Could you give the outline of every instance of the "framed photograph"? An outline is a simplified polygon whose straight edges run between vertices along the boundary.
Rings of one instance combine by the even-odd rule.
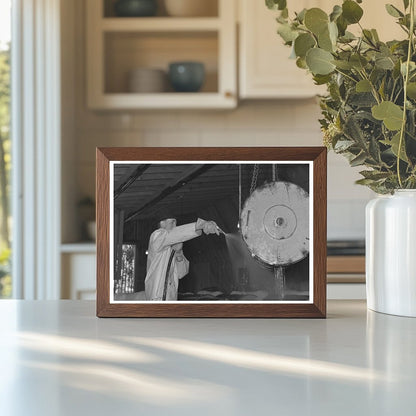
[[[326,147],[159,148],[97,148],[97,317],[281,317],[324,318],[326,314]]]

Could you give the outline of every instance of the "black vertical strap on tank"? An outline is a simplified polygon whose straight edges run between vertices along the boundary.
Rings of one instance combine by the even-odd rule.
[[[166,272],[164,286],[163,296],[162,300],[165,301],[167,296],[167,289],[169,277],[169,274],[173,258],[175,254],[175,250],[172,249],[172,251],[170,255]]]

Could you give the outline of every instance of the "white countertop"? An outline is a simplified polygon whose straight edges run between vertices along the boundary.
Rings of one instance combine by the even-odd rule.
[[[0,301],[0,415],[8,416],[123,415],[272,415],[416,415],[416,319],[395,317],[367,311],[363,301],[329,301],[327,320],[203,319],[99,319],[95,317],[95,303],[86,301]]]
[[[62,244],[61,247],[61,253],[78,254],[85,254],[83,253],[91,254],[95,254],[96,252],[96,246],[95,242],[91,242],[87,241],[86,242],[66,243]]]

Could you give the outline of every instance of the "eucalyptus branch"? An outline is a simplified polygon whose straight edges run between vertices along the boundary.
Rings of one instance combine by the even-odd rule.
[[[371,38],[370,38],[365,34],[364,29],[360,23],[359,21],[358,24],[361,30],[361,32],[363,36],[369,45],[376,49],[373,50],[378,50],[377,47],[378,46],[374,44]]]
[[[289,46],[294,44],[288,41],[294,35],[301,35],[296,42],[295,55],[304,59],[305,68],[316,77],[318,82],[326,84],[328,95],[320,98],[323,118],[321,122],[325,142],[332,143],[335,152],[356,157],[359,148],[363,157],[355,159],[355,164],[367,166],[370,170],[365,173],[365,184],[380,193],[389,193],[399,188],[416,187],[416,135],[409,119],[416,116],[416,72],[412,68],[414,55],[416,51],[416,25],[415,16],[416,0],[404,0],[405,10],[403,15],[394,7],[387,7],[388,13],[394,17],[406,35],[405,40],[380,41],[375,33],[366,29],[360,20],[365,11],[360,7],[360,0],[337,6],[338,10],[330,14],[317,7],[305,9],[301,23],[299,17],[289,18],[287,9],[283,12],[279,24],[285,25],[279,33]],[[340,24],[353,25],[362,32],[356,36],[338,33],[337,37],[333,40],[333,33],[328,34],[334,21],[339,27],[338,17],[345,20]],[[266,0],[269,7],[274,9],[276,4],[286,6],[286,0]],[[352,141],[352,145],[342,143],[336,148],[336,144],[343,138]],[[389,177],[381,178],[376,172],[383,171],[389,172]],[[334,44],[335,48],[327,47],[329,40]],[[320,34],[324,35],[320,44]],[[355,117],[362,112],[363,117]]]
[[[355,83],[357,83],[357,80],[354,78],[343,72],[337,68],[335,68],[335,71],[342,75],[351,80]]]
[[[360,71],[360,75],[369,83],[372,93],[373,96],[378,104],[380,104],[380,99],[377,91],[374,85],[371,81],[367,75],[364,68],[361,66],[362,67],[362,71]]]
[[[403,90],[403,88],[400,88],[398,92],[397,92],[393,101],[395,104],[398,99]]]
[[[409,4],[410,8],[410,21],[409,38],[407,55],[405,75],[404,76],[404,87],[403,85],[404,97],[403,108],[402,123],[400,132],[400,136],[397,155],[397,173],[399,185],[402,189],[403,187],[400,170],[400,158],[402,149],[406,126],[407,97],[407,86],[409,78],[409,71],[412,54],[413,45],[414,29],[414,0],[410,0]]]
[[[396,87],[397,82],[396,78],[393,83],[393,85],[392,90],[390,95],[389,100],[395,102],[395,100],[393,100],[394,96],[394,92]]]
[[[404,30],[407,35],[409,35],[409,32],[407,28],[403,26],[399,23],[398,22],[399,27],[403,30]]]

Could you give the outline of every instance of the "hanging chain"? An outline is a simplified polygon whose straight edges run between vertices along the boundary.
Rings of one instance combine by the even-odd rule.
[[[250,195],[253,193],[256,188],[257,184],[257,182],[259,171],[259,165],[257,164],[255,164],[253,168],[253,172],[251,184],[250,189]]]
[[[272,181],[275,182],[278,180],[277,170],[277,166],[276,164],[272,164]]]
[[[240,222],[241,215],[242,201],[242,167],[240,163],[239,166],[239,212],[238,217]]]

